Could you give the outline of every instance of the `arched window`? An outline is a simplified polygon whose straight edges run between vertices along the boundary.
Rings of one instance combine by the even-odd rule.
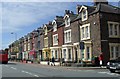
[[[57,31],[57,26],[56,22],[53,22],[53,30],[54,32]]]
[[[66,15],[65,18],[65,25],[66,27],[70,26],[70,19],[68,15]]]

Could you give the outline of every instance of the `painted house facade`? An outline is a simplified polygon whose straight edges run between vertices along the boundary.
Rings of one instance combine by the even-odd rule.
[[[50,47],[52,56],[51,55],[51,59],[53,56],[55,59],[55,61],[60,61],[60,58],[62,58],[62,52],[63,38],[64,38],[63,35],[63,27],[59,25],[63,24],[64,21],[62,16],[56,16],[54,20],[52,22],[53,27],[52,34],[52,46]]]
[[[42,58],[43,60],[48,61],[51,57],[51,52],[50,47],[52,43],[51,35],[52,35],[51,31],[52,27],[52,23],[50,21],[48,24],[44,24],[43,26],[44,32],[44,46],[42,50]],[[48,38],[49,38],[49,39],[48,40]]]
[[[56,61],[60,61],[60,59],[64,59],[65,62],[74,63],[78,63],[82,61],[92,63],[93,58],[98,58],[102,53],[103,57],[103,62],[105,66],[107,62],[107,61],[111,59],[115,59],[119,57],[120,57],[120,32],[120,8],[108,4],[108,2],[94,2],[94,6],[82,5],[78,5],[77,8],[77,14],[75,14],[71,11],[69,10],[65,10],[65,13],[63,17],[61,16],[56,16],[56,17],[53,21],[43,25],[43,28],[41,28],[42,32],[38,32],[38,30],[37,29],[37,34],[33,32],[30,33],[27,40],[25,40],[25,39],[20,42],[20,48],[22,48],[23,49],[19,51],[23,53],[24,52],[29,52],[29,56],[33,54],[33,51],[37,50],[39,53],[39,59],[43,61],[48,61],[53,57],[54,57]],[[15,43],[14,43],[10,46],[11,52],[15,50],[16,46],[15,47]],[[81,50],[81,46],[83,43],[83,47]],[[30,58],[32,57],[27,57]]]
[[[104,64],[106,64],[108,60],[117,58],[118,57],[119,57],[120,47],[120,41],[117,40],[120,40],[120,19],[119,21],[120,13],[120,8],[115,7],[108,4],[108,2],[101,3],[95,2],[95,5],[91,7],[92,6],[80,6],[78,11],[80,12],[77,14],[81,15],[81,19],[80,24],[81,22],[80,29],[80,40],[84,42],[85,44],[85,48],[82,53],[82,59],[85,61],[91,61],[92,59],[92,57],[99,57],[99,56],[102,52],[103,56],[103,60]]]
[[[77,17],[78,16],[71,11],[70,13],[70,10],[65,10],[64,23],[64,28],[63,26],[64,30],[64,36],[63,34],[64,38],[64,42],[62,46],[62,54],[64,58],[64,61],[67,62],[77,62],[77,61],[79,57],[78,58],[79,54],[78,56],[79,52],[78,54],[79,47],[78,49],[79,41],[79,29],[78,31],[79,28],[77,24],[77,20],[76,22],[73,22]]]
[[[36,44],[35,48],[36,46],[37,56],[37,60],[41,60],[41,55],[43,46],[43,42],[44,42],[42,37],[41,36],[43,33],[43,28],[39,27],[38,29],[37,27],[37,33],[36,37],[37,41],[36,40]]]

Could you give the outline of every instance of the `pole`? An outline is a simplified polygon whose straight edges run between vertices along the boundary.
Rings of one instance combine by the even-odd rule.
[[[17,33],[13,32],[10,33],[15,35],[15,41],[17,41]],[[17,44],[15,42],[15,52],[17,52]]]
[[[17,33],[13,32],[10,33],[15,35],[15,42],[17,39]]]

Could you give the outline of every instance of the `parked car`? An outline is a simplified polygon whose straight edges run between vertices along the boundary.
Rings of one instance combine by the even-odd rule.
[[[107,65],[107,69],[111,70],[109,71],[113,73],[116,71],[120,71],[120,57],[118,58],[117,59],[108,61]]]

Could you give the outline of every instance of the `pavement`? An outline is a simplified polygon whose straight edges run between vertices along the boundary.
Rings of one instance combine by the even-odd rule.
[[[9,61],[8,64],[3,64],[2,67],[2,76],[5,77],[118,77],[120,76],[119,73],[112,73],[107,69],[102,68],[98,67],[74,67],[58,66],[42,65],[42,64],[26,63]]]
[[[58,68],[73,69],[76,69],[74,70],[78,69],[83,70],[88,70],[101,69],[107,69],[106,66],[98,67],[82,67],[78,66],[80,67],[67,66],[57,66],[59,65],[56,66],[46,65],[33,63],[20,62],[13,61],[16,63],[29,64],[36,66],[51,67]]]

